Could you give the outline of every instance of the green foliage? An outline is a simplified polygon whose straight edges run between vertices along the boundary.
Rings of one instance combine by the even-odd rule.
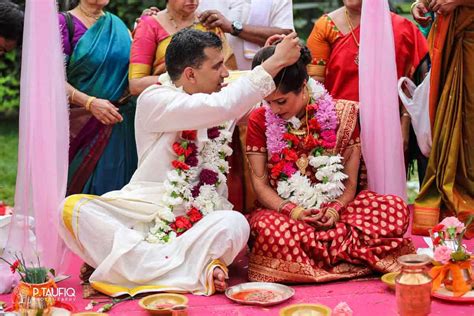
[[[109,3],[107,7],[107,11],[113,13],[121,18],[127,25],[131,29],[133,26],[135,21],[141,14],[141,12],[147,8],[154,6],[162,10],[165,8],[165,0],[114,0]]]
[[[11,51],[0,58],[0,119],[7,117],[15,117],[18,113],[20,78],[20,60],[16,51]]]
[[[4,201],[8,205],[13,205],[17,170],[18,144],[18,125],[16,121],[11,120],[9,121],[1,121],[0,124],[0,195],[0,201]]]

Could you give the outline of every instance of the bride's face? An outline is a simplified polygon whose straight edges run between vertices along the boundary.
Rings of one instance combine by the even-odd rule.
[[[301,117],[301,115],[305,113],[305,107],[308,100],[308,96],[306,91],[303,87],[300,92],[293,92],[283,93],[279,90],[275,91],[267,97],[266,96],[265,100],[271,108],[272,112],[280,116],[282,119],[287,120],[294,116]]]

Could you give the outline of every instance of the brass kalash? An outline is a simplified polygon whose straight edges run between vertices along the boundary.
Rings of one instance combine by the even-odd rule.
[[[431,261],[429,257],[425,255],[417,255],[412,254],[401,256],[398,260],[402,267],[401,273],[395,278],[396,299],[398,312],[400,316],[422,316],[429,315],[431,308],[431,297],[432,279],[428,273],[427,264]]]

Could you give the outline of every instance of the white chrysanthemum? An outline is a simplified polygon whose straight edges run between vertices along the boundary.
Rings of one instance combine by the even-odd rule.
[[[228,156],[232,155],[233,151],[231,147],[227,145],[223,145],[221,149],[221,151],[225,154],[223,155]]]
[[[318,168],[323,165],[327,165],[329,160],[328,156],[310,156],[309,163],[312,167],[317,168]]]
[[[301,120],[294,116],[287,120],[287,122],[288,122],[292,125],[294,129],[299,129],[301,126],[302,125]]]
[[[147,242],[152,243],[159,243],[160,241],[159,237],[157,235],[153,234],[151,234],[151,233],[147,235],[146,240]]]
[[[278,182],[277,193],[283,198],[288,199],[292,202],[307,208],[319,208],[321,204],[333,200],[342,195],[345,187],[342,181],[346,179],[347,175],[342,172],[344,166],[340,163],[343,157],[337,156],[334,158],[327,156],[317,156],[319,157],[310,156],[309,159],[311,165],[317,169],[315,175],[320,182],[315,184],[311,183],[308,177],[302,175],[298,172],[294,174],[287,180]]]
[[[175,219],[175,217],[170,207],[160,207],[157,213],[160,219],[169,222],[173,222]]]
[[[179,184],[186,183],[186,181],[184,173],[179,174],[177,170],[172,170],[167,172],[167,178],[169,182],[175,182]]]
[[[290,186],[289,182],[285,181],[280,181],[278,182],[277,191],[278,195],[284,199],[288,199],[290,196],[292,192],[291,186]]]

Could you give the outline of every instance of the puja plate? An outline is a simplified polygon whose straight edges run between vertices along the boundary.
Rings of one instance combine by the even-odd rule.
[[[249,305],[269,306],[281,303],[289,299],[295,294],[295,290],[290,287],[277,283],[255,282],[249,282],[236,285],[229,288],[225,291],[225,295],[231,300],[237,303]]]
[[[474,301],[474,290],[472,290],[464,294],[463,296],[459,297],[455,297],[453,292],[446,289],[444,285],[440,285],[442,286],[436,291],[432,293],[432,296],[436,298],[448,301],[457,302],[473,303]]]
[[[291,305],[284,308],[280,310],[280,316],[330,316],[332,312],[330,308],[327,306],[319,304],[294,304],[296,305]]]
[[[173,307],[179,305],[187,305],[188,301],[187,297],[183,295],[171,293],[160,293],[158,294],[150,295],[143,298],[138,302],[139,306],[148,311],[149,315],[169,315]]]
[[[385,274],[381,277],[381,281],[385,283],[390,289],[395,289],[395,280],[396,276],[401,272],[391,272]]]

